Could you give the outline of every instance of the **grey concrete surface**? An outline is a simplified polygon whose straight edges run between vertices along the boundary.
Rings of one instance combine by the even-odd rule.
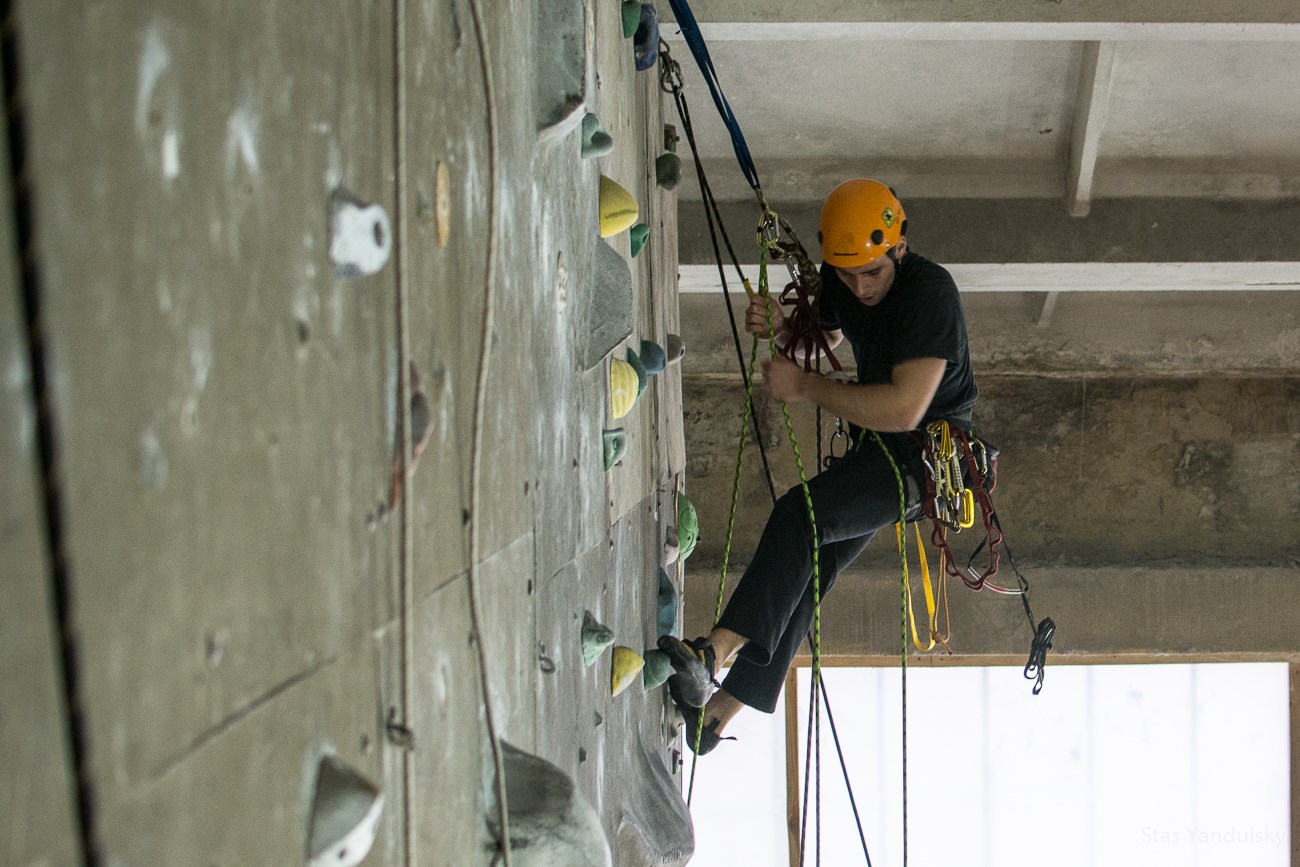
[[[1071,218],[1057,203],[1028,199],[907,198],[904,178],[897,186],[909,219],[909,241],[916,251],[941,263],[1232,262],[1295,261],[1298,255],[1291,231],[1300,221],[1300,203],[1287,201],[1265,203],[1203,199],[1131,199],[1094,201],[1087,218]],[[839,180],[827,179],[825,188],[805,183],[803,195],[774,205],[799,234],[811,254],[816,255],[821,201]],[[683,201],[679,207],[681,262],[689,264],[712,264],[713,258],[700,203]],[[753,198],[720,207],[732,241],[748,237],[758,218]],[[757,263],[757,254],[745,247],[741,264]]]
[[[1002,450],[996,503],[1017,558],[1024,564],[1132,566],[1170,563],[1288,565],[1300,554],[1300,390],[1295,377],[1166,379],[982,376],[974,421],[977,430]],[[686,379],[686,429],[692,455],[686,485],[701,515],[701,541],[690,563],[690,574],[720,561],[730,500],[743,391],[731,383]],[[748,559],[771,504],[756,450],[750,442],[742,479],[741,512],[733,545],[737,558]],[[759,386],[756,404],[779,495],[798,482],[779,409]],[[816,448],[814,413],[804,404],[792,408],[805,464],[812,470]],[[888,565],[893,561],[892,544],[874,545],[864,559]],[[956,546],[957,553],[975,548],[973,541]],[[833,419],[825,419],[824,437],[829,438]],[[701,602],[695,598],[687,600],[688,611]]]

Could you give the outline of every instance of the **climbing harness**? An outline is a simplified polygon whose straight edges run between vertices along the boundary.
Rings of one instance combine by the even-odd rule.
[[[996,451],[945,421],[926,427],[921,445],[927,480],[923,512],[935,525],[932,539],[939,551],[937,593],[931,577],[918,525],[916,532],[926,610],[926,637],[923,643],[914,618],[906,549],[907,497],[903,475],[890,449],[875,431],[869,432],[895,472],[899,495],[898,545],[902,577],[900,598],[903,826],[902,835],[903,863],[906,867],[908,850],[907,723],[907,646],[909,634],[916,647],[924,652],[939,644],[948,649],[949,634],[946,577],[960,577],[969,587],[1019,595],[1035,637],[1025,676],[1036,681],[1034,694],[1041,690],[1043,670],[1055,628],[1050,618],[1035,626],[1028,602],[1028,585],[1006,549],[1020,586],[1014,590],[990,583],[997,572],[1000,547],[1005,547],[1000,525],[989,495],[996,480]],[[775,337],[768,269],[769,261],[785,264],[790,278],[776,301],[789,307],[785,328],[793,336],[779,348],[775,339],[768,341],[772,359],[780,354],[818,373],[824,356],[835,374],[842,371],[820,328],[820,273],[790,224],[768,206],[744,136],[721,87],[707,47],[686,0],[669,0],[682,34],[693,55],[730,137],[737,161],[758,202],[759,287],[755,290],[741,269],[700,160],[680,68],[665,41],[660,40],[660,88],[671,95],[693,155],[711,241],[745,390],[732,492],[713,622],[720,620],[733,538],[745,449],[750,423],[759,426],[753,405],[753,384],[758,352],[758,335],[752,337],[748,361],[742,349],[721,253],[719,235],[747,297],[766,299],[768,337]],[[811,529],[813,622],[808,638],[812,656],[807,756],[800,834],[800,866],[805,862],[810,793],[815,793],[816,864],[821,860],[820,820],[821,816],[820,719],[825,708],[868,867],[871,859],[821,672],[821,646],[819,534],[807,478],[788,407],[779,402],[795,460]],[[968,561],[966,574],[957,571],[945,534],[972,527],[978,502],[987,536],[970,561],[987,545],[990,566],[978,576]],[[852,445],[838,417],[825,462],[821,459],[821,416],[818,412],[818,468],[829,466],[846,454]],[[760,433],[757,438],[772,501],[776,502],[775,486]],[[692,734],[697,760],[705,714],[699,713]],[[696,763],[692,764],[687,802],[692,800]],[[937,614],[942,604],[943,629]]]

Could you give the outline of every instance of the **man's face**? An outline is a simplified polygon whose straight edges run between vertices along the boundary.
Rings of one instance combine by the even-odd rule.
[[[835,268],[836,273],[857,299],[866,306],[873,307],[881,302],[892,286],[897,271],[894,262],[887,254],[868,264],[852,268]],[[901,258],[906,249],[906,241],[901,239],[895,248],[897,256]]]

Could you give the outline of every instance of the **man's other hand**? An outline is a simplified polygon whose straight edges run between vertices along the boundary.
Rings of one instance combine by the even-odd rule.
[[[804,390],[806,384],[813,375],[805,372],[795,363],[783,357],[763,362],[763,372],[765,380],[773,396],[787,402],[799,402],[807,399]]]

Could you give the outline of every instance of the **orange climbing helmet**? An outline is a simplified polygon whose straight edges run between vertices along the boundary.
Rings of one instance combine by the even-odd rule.
[[[823,259],[834,267],[853,268],[869,264],[892,250],[905,233],[906,217],[902,206],[891,188],[875,179],[859,178],[846,181],[834,189],[826,199],[821,212],[819,239],[821,243]]]

